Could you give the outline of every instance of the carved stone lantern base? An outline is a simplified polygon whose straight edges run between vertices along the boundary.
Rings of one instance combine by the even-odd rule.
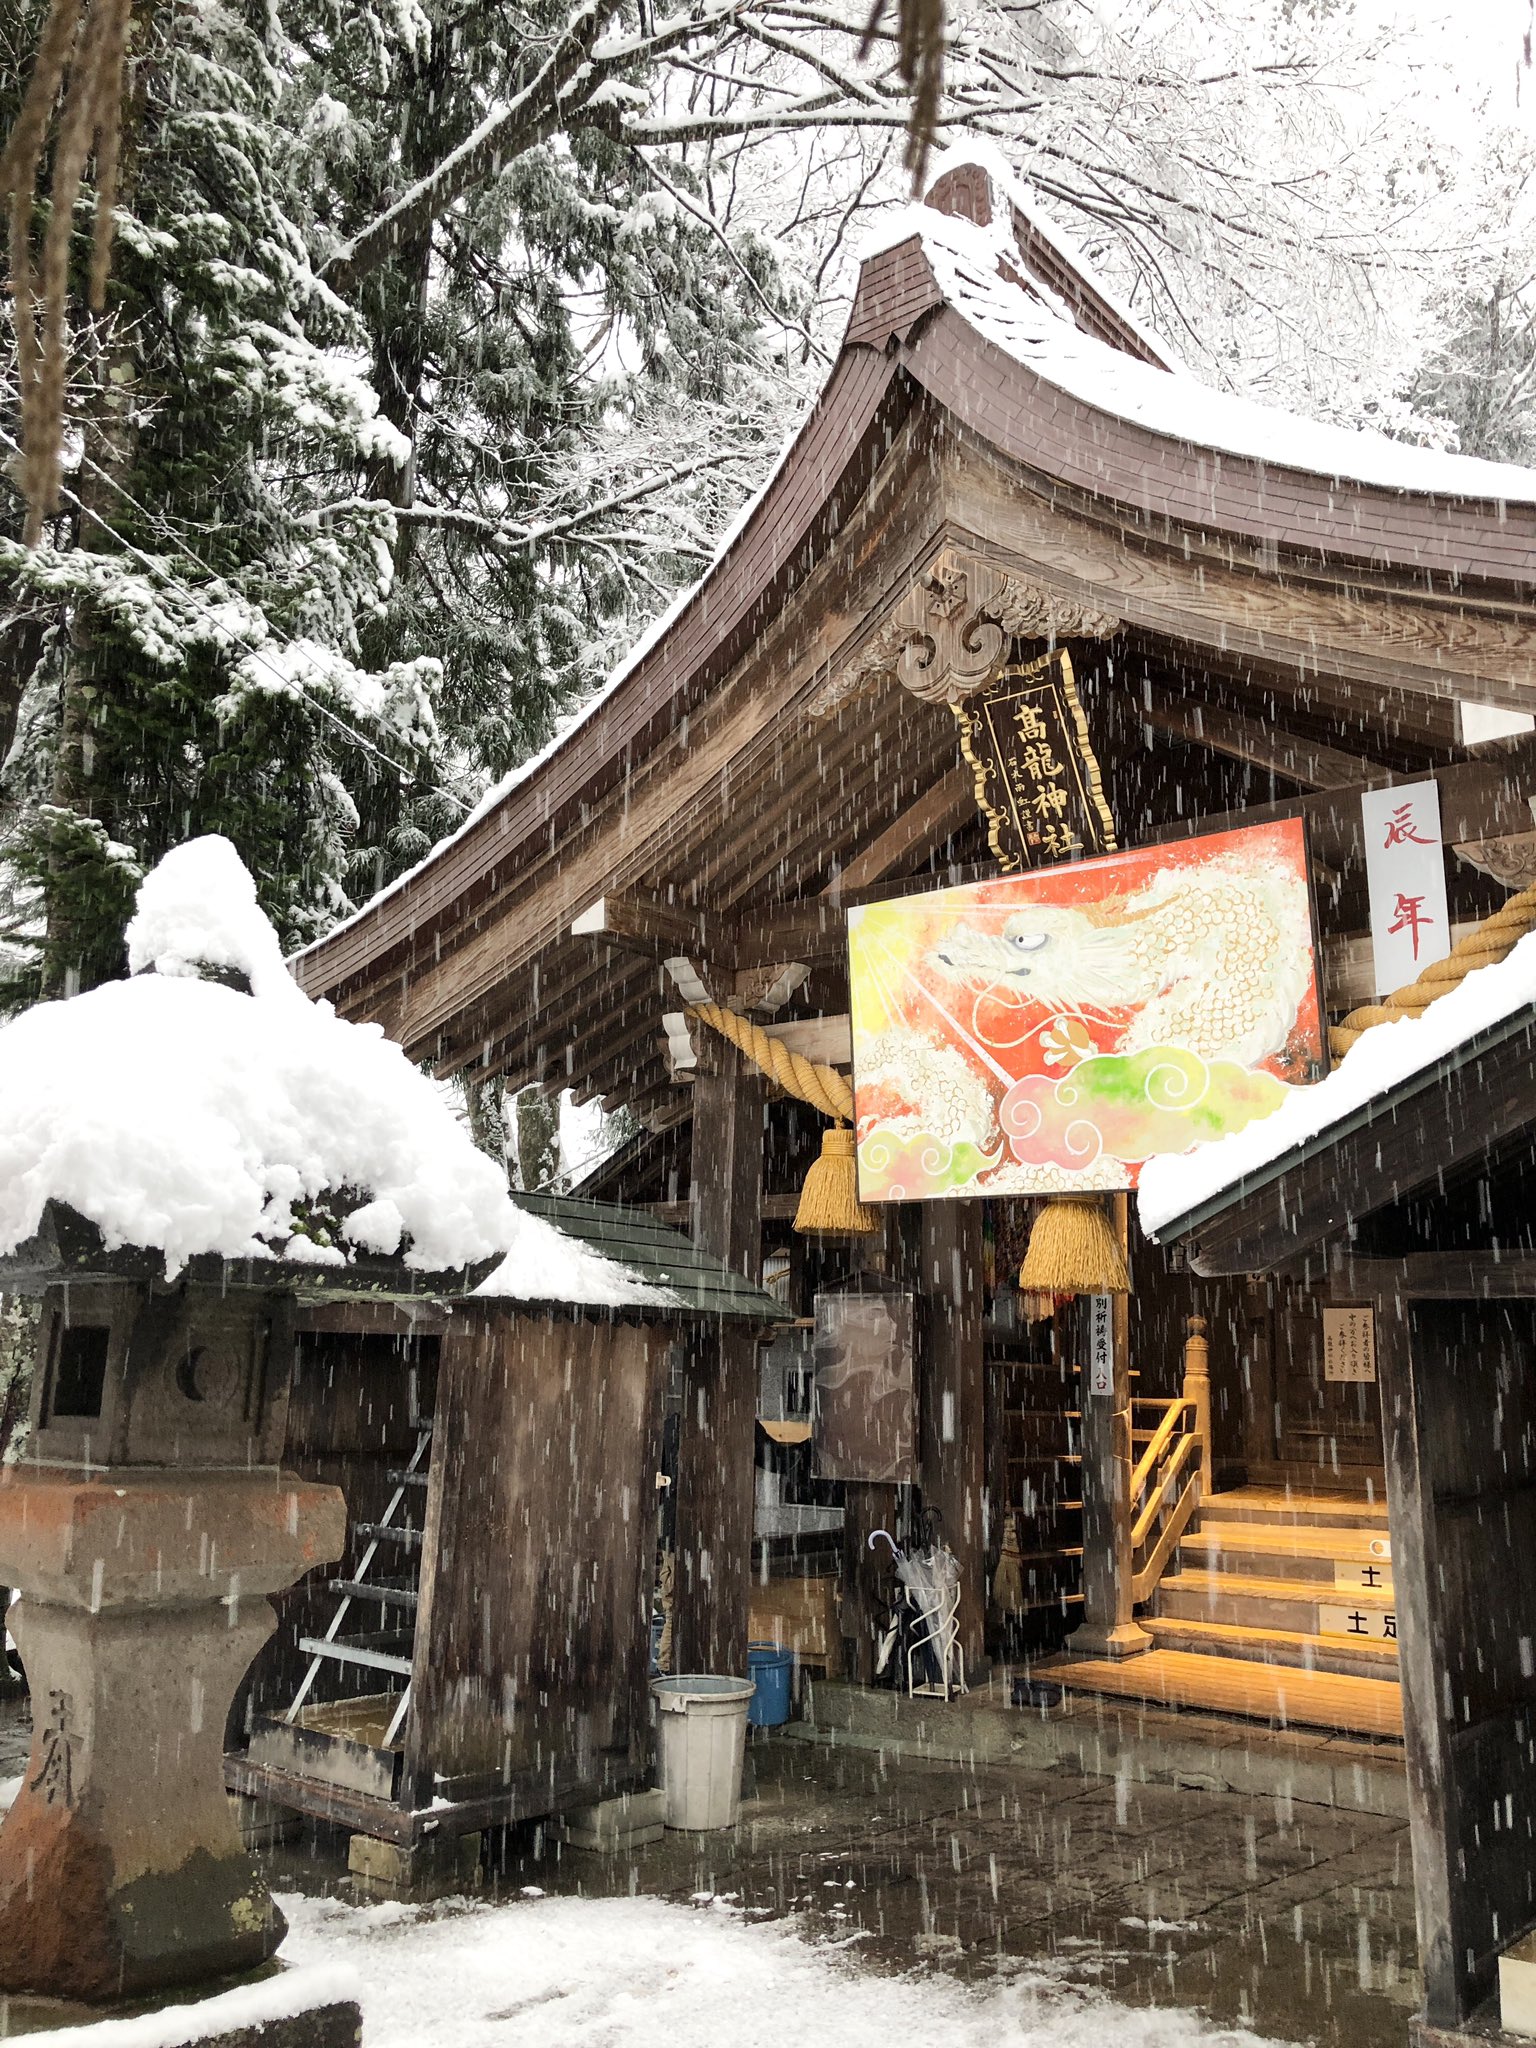
[[[277,1472],[114,1471],[99,1476],[17,1467],[0,1474],[0,1580],[22,1590],[9,1618],[31,1682],[35,1735],[24,1784],[0,1831],[0,1990],[88,2001],[124,1998],[249,1970],[272,1955],[286,1929],[240,1840],[223,1783],[222,1742],[236,1687],[276,1623],[268,1597],[344,1548],[345,1512],[340,1492]]]

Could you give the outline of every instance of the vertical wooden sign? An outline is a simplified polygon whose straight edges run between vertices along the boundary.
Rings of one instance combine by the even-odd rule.
[[[974,697],[952,704],[963,756],[974,773],[978,806],[988,822],[989,845],[1003,873],[1116,850],[1115,834],[1066,649],[1060,648],[1037,660],[1005,671],[999,681]]]
[[[1114,1298],[1107,1293],[1088,1297],[1089,1348],[1088,1391],[1093,1397],[1112,1399],[1114,1388]]]

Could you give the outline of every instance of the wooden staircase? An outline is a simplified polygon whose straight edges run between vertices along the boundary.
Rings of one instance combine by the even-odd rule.
[[[1064,1657],[1035,1667],[1037,1674],[1067,1688],[1169,1707],[1188,1708],[1378,1737],[1401,1735],[1402,1721],[1386,1503],[1348,1496],[1246,1487],[1214,1496],[1181,1535],[1173,1562],[1138,1621],[1154,1640],[1152,1650],[1120,1660]]]

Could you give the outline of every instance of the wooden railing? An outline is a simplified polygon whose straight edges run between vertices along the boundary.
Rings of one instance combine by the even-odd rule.
[[[1211,1468],[1209,1355],[1205,1319],[1193,1316],[1187,1323],[1182,1392],[1171,1400],[1136,1400],[1135,1410],[1163,1409],[1163,1413],[1132,1471],[1128,1492],[1131,1533],[1133,1605],[1140,1606],[1152,1597],[1199,1504],[1211,1491]]]

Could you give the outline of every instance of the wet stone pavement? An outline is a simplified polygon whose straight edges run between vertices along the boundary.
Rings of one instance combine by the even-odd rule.
[[[620,1856],[571,1850],[535,1827],[512,1836],[492,1853],[491,1892],[640,1893],[687,1902],[721,1898],[756,1916],[792,1916],[808,1935],[845,1945],[869,1968],[944,1972],[975,1982],[1012,1970],[1108,1991],[1130,2003],[1184,2006],[1275,2038],[1363,2048],[1401,2048],[1419,1996],[1407,1824],[1397,1819],[1305,1803],[1085,1776],[1074,1770],[932,1761],[876,1751],[758,1737],[749,1752],[755,1789],[734,1832],[698,1836],[674,1835]],[[345,1836],[320,1829],[265,1856],[275,1886],[347,1894]],[[0,1782],[25,1769],[28,1724],[24,1705],[0,1700]]]
[[[593,1892],[630,1890],[682,1899],[726,1895],[748,1911],[795,1915],[812,1934],[848,1942],[867,1964],[893,1969],[935,1968],[972,1979],[1024,1965],[1140,2003],[1178,2004],[1285,2039],[1400,2048],[1420,1999],[1407,1824],[1398,1819],[1288,1802],[997,1765],[966,1766],[779,1740],[753,1744],[757,1790],[733,1835],[672,1836],[623,1858],[533,1846],[509,1864],[502,1880]]]

